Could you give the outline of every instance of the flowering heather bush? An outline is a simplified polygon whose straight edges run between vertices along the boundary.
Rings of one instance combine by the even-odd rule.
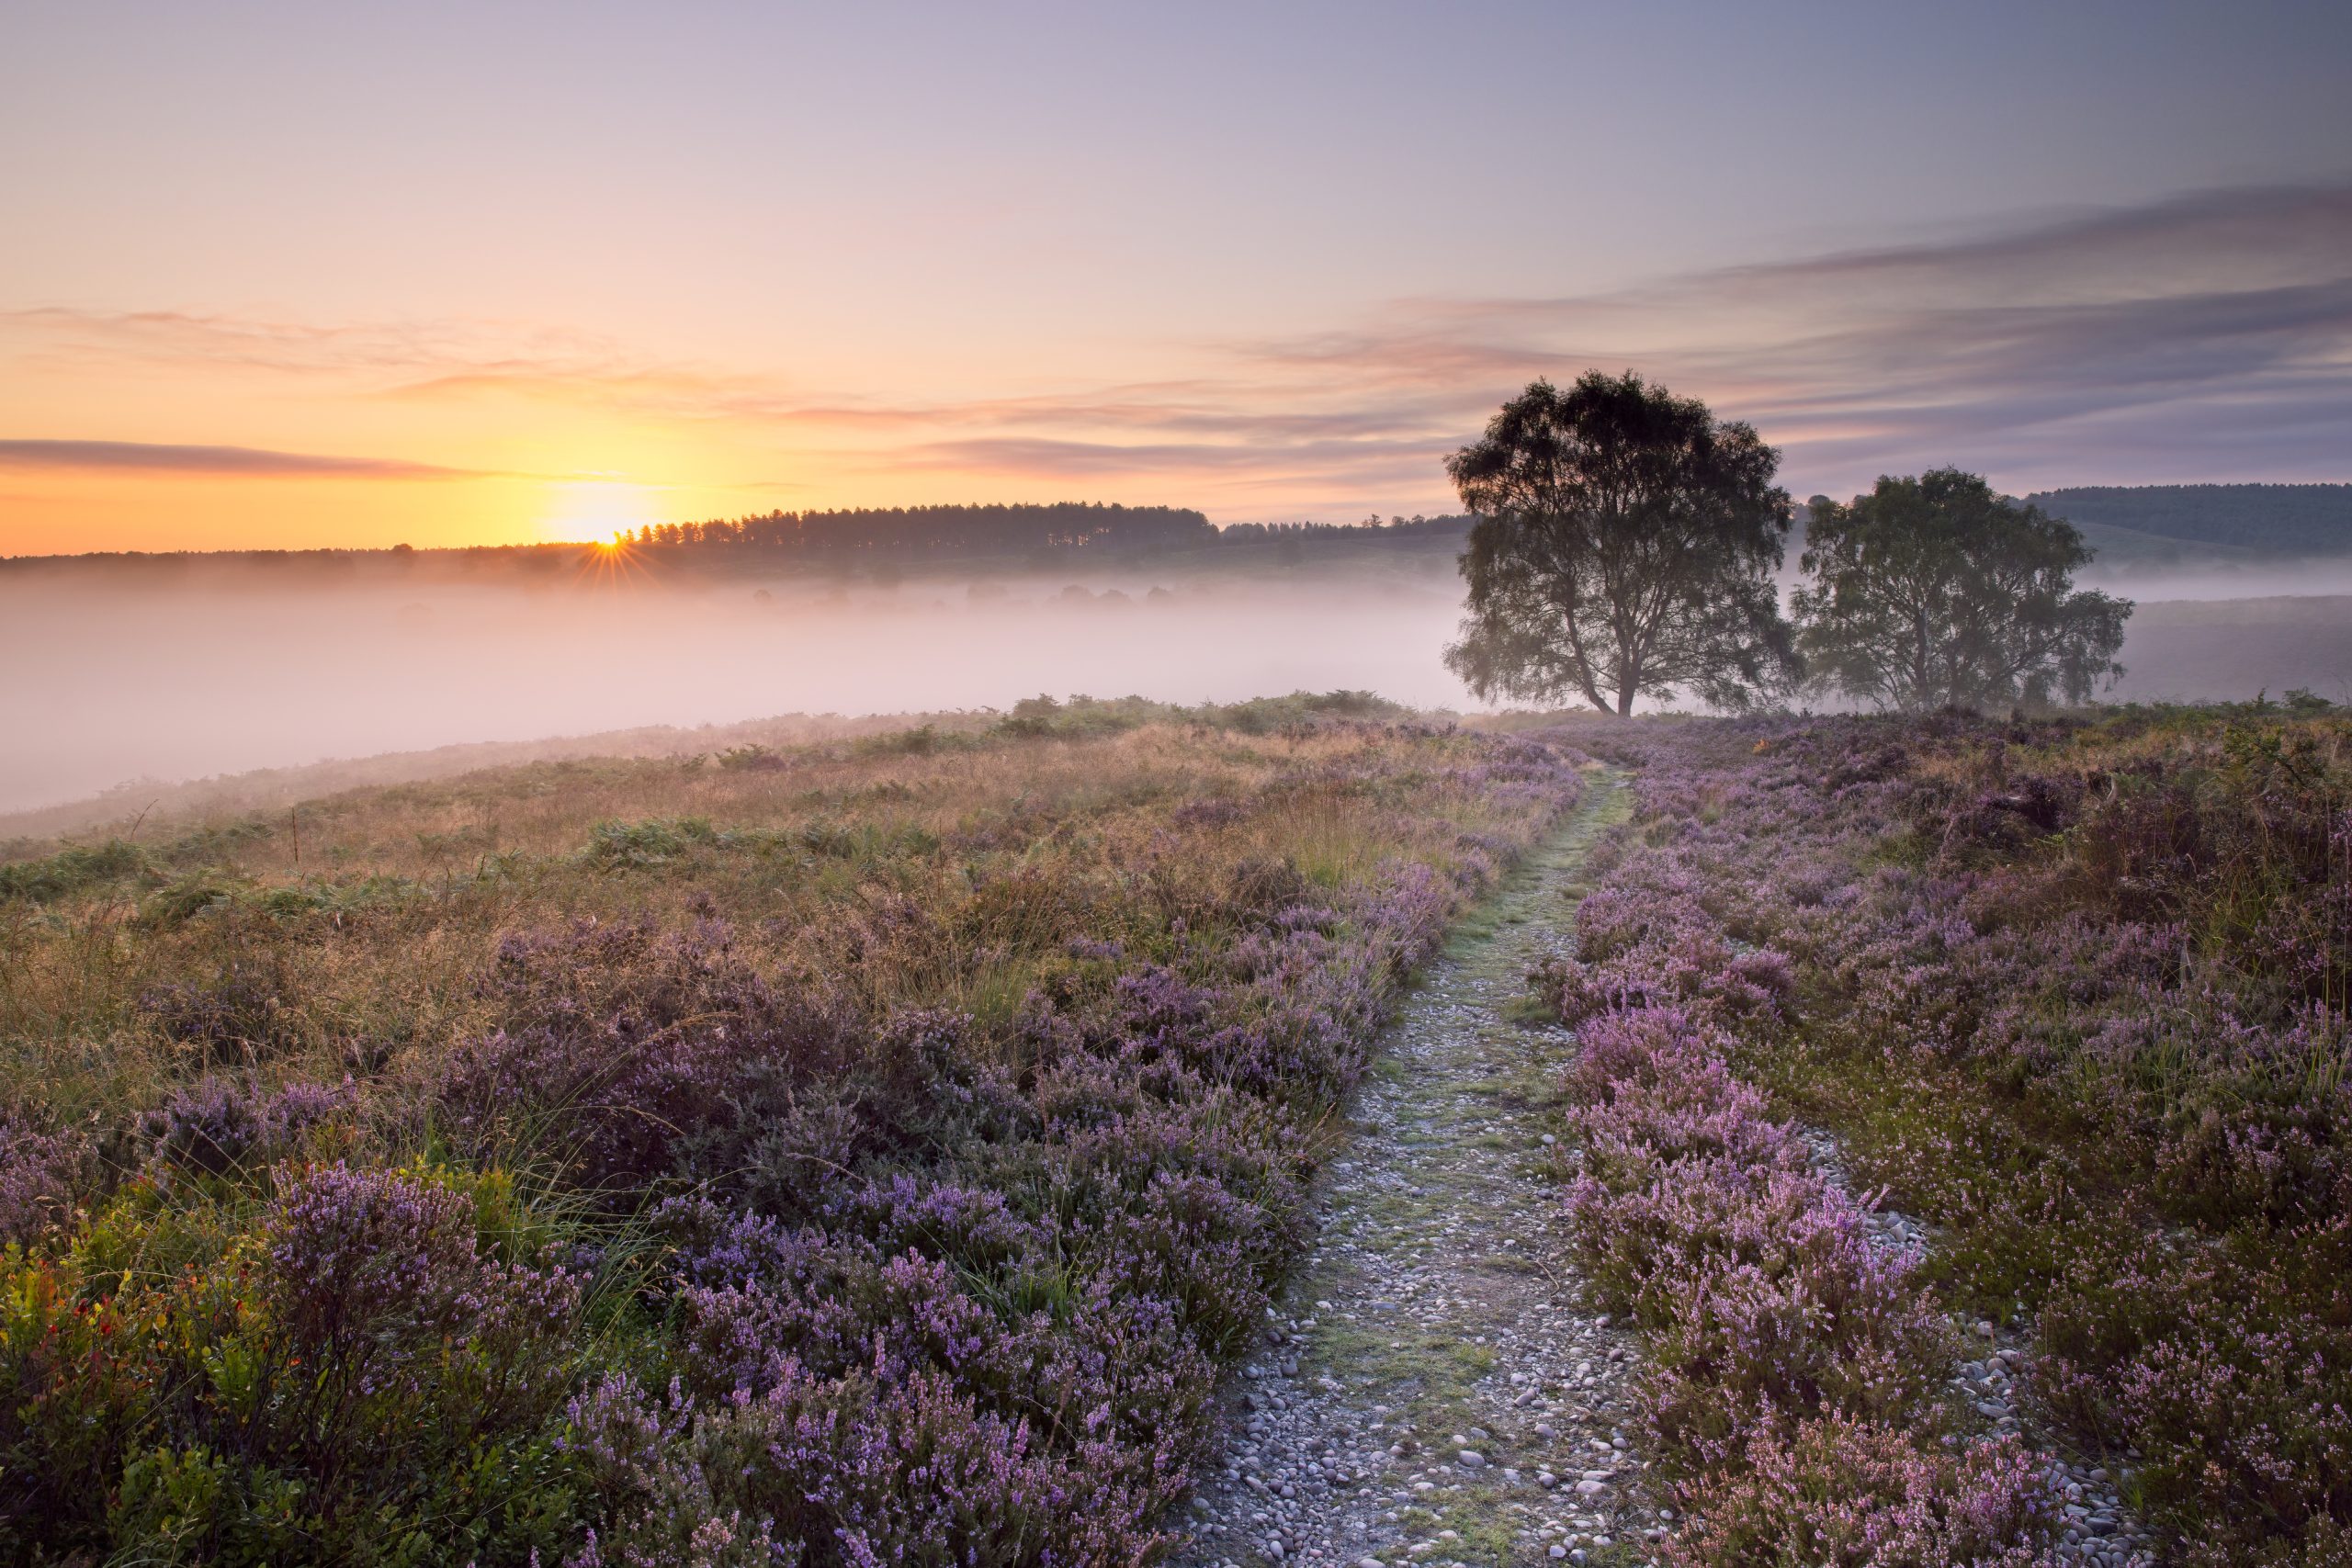
[[[2352,1342],[2352,1221],[2340,1220],[2285,1258],[2188,1252],[2162,1236],[2139,1237],[2085,1252],[2050,1290],[2038,1318],[2046,1354],[2036,1372],[2050,1405],[2089,1430],[2127,1432],[2154,1459],[2151,1479],[2183,1514],[2239,1518],[2290,1539],[2323,1540],[2352,1506],[2352,1426],[2339,1402]],[[2306,1268],[2325,1271],[2317,1279],[2296,1277]]]
[[[1123,1457],[1082,1439],[1069,1459],[1036,1453],[1028,1427],[979,1413],[947,1377],[927,1372],[893,1386],[865,1374],[826,1382],[788,1372],[762,1394],[705,1404],[675,1390],[660,1404],[623,1379],[610,1380],[573,1404],[574,1442],[596,1483],[607,1520],[568,1562],[570,1568],[830,1562],[872,1568],[887,1563],[1113,1562],[1134,1560],[1162,1496],[1131,1492],[1085,1461]]]
[[[869,1201],[888,1229],[944,1243],[954,1263],[810,1227],[795,1231],[701,1202],[673,1206],[662,1225],[680,1247],[684,1326],[681,1374],[659,1409],[621,1379],[573,1410],[611,1498],[614,1530],[593,1561],[658,1560],[663,1546],[714,1529],[752,1540],[840,1540],[847,1561],[1012,1559],[1063,1553],[1081,1562],[1149,1538],[1148,1520],[1183,1484],[1190,1439],[1168,1413],[1198,1405],[1213,1384],[1214,1369],[1171,1310],[1122,1280],[1097,1276],[1057,1305],[1019,1300],[1042,1286],[1031,1244],[1047,1237],[1008,1215],[999,1196],[955,1189],[919,1195],[904,1184]],[[654,1427],[685,1436],[657,1461],[622,1461]]]
[[[1638,1175],[1623,1161],[1627,1183],[1615,1187],[1581,1171],[1567,1189],[1566,1210],[1585,1269],[1605,1302],[1633,1313],[1639,1323],[1655,1331],[1670,1326],[1688,1301],[1692,1280],[1704,1271],[1771,1260],[1819,1196],[1822,1183],[1809,1173],[1760,1173],[1724,1162],[1670,1162],[1653,1158]]]
[[[2042,1352],[2028,1370],[2047,1410],[2129,1473],[2134,1496],[2194,1562],[2337,1561],[2352,1515],[2352,1254],[2345,1231],[2352,1207],[2352,765],[2339,716],[2286,718],[2258,707],[1995,724],[1962,716],[1620,728],[1592,746],[1639,767],[1637,818],[1615,847],[1593,950],[1543,981],[1566,1015],[1612,1002],[1675,999],[1734,1028],[1736,1064],[1844,1135],[1854,1164],[1944,1231],[1930,1273],[1970,1311],[2036,1325]],[[1724,1009],[1676,969],[1709,940],[1786,956],[1788,982],[1770,1009]],[[1657,1242],[1645,1239],[1610,1267],[1636,1282]],[[1637,950],[1657,954],[1653,976],[1625,959]]]
[[[31,1242],[70,1219],[76,1192],[88,1184],[88,1168],[93,1163],[86,1142],[68,1133],[40,1133],[24,1122],[0,1111],[0,1245]]]
[[[173,1093],[164,1105],[141,1116],[141,1129],[153,1145],[153,1161],[169,1170],[223,1176],[285,1158],[297,1153],[305,1132],[328,1122],[346,1107],[353,1097],[349,1088],[295,1083],[266,1094],[241,1078],[209,1077]]]
[[[269,863],[201,868],[259,888],[244,905],[122,928],[126,975],[102,1008],[0,969],[0,1021],[57,1018],[143,1054],[75,1091],[107,1111],[87,1146],[128,1152],[110,1180],[44,1154],[0,1170],[0,1222],[96,1207],[0,1272],[0,1564],[109,1560],[593,1564],[1141,1563],[1165,1549],[1157,1520],[1187,1483],[1219,1368],[1249,1349],[1304,1241],[1319,1127],[1363,1069],[1372,1036],[1453,917],[1578,798],[1580,759],[1546,743],[1306,716],[1261,733],[1075,719],[1059,708],[1034,733],[794,755],[784,768],[574,762],[349,798],[302,820],[304,856],[433,892],[360,908],[268,901]],[[300,980],[300,1030],[242,990],[232,974]],[[334,1083],[347,1055],[368,1072],[336,1089],[264,1089],[249,1073]],[[457,840],[494,870],[458,877],[432,857]],[[8,1122],[11,1149],[51,1148]]]
[[[307,1385],[285,1411],[288,1434],[310,1451],[331,1452],[356,1428],[377,1431],[385,1424],[369,1407],[432,1399],[481,1427],[495,1429],[548,1407],[567,1371],[562,1337],[580,1307],[581,1287],[560,1267],[544,1271],[484,1256],[477,1237],[474,1196],[451,1186],[407,1175],[335,1166],[279,1173],[280,1194],[266,1213],[261,1233],[276,1322]]]
[[[1531,977],[1538,997],[1566,1022],[1576,1023],[1611,1010],[1681,1005],[1731,1023],[1752,1019],[1777,1023],[1791,1014],[1797,986],[1787,955],[1768,947],[1736,948],[1722,928],[1692,906],[1634,895],[1632,889],[1603,887],[1587,897],[1584,905],[1603,904],[1591,935],[1579,924],[1577,958],[1547,960]]]
[[[684,935],[667,935],[642,922],[608,926],[584,922],[560,933],[507,937],[483,986],[503,1025],[485,1037],[463,1043],[443,1065],[438,1097],[450,1129],[477,1153],[492,1154],[524,1145],[556,1160],[567,1178],[589,1188],[644,1184],[677,1168],[684,1143],[738,1123],[742,1092],[755,1070],[786,1078],[821,1076],[843,1064],[854,1048],[833,1016],[768,986],[730,949],[726,931],[707,921]]]
[[[88,1188],[94,1160],[86,1140],[72,1134],[43,1134],[28,1122],[0,1109],[0,1247],[14,1241],[31,1241],[72,1219],[75,1194]]]
[[[1701,1515],[1668,1543],[1664,1560],[1676,1568],[1937,1568],[1949,1563],[1983,1568],[2026,1568],[2045,1559],[2030,1542],[2045,1531],[2053,1510],[2044,1463],[2010,1439],[1973,1445],[1957,1459],[1923,1450],[1908,1434],[1881,1424],[1834,1416],[1799,1424],[1789,1435],[1763,1431],[1748,1445],[1746,1470],[1706,1487],[1693,1501]]]
[[[1578,1057],[1567,1074],[1579,1166],[1567,1195],[1570,1223],[1597,1291],[1649,1331],[1651,1351],[1640,1391],[1644,1417],[1686,1511],[1701,1517],[1676,1550],[1690,1562],[1766,1561],[1956,1563],[1988,1558],[2032,1562],[2048,1526],[2022,1491],[1997,1483],[2012,1468],[1971,1449],[1962,1465],[1922,1458],[1910,1435],[1942,1426],[1938,1400],[1955,1349],[1945,1318],[1916,1277],[1917,1258],[1874,1242],[1860,1208],[1807,1169],[1804,1146],[1790,1127],[1768,1119],[1762,1096],[1730,1072],[1723,1032],[1682,1010],[1645,1007],[1600,1014],[1583,1024]],[[1852,1484],[1808,1516],[1809,1490],[1840,1468]],[[1769,1540],[1783,1556],[1751,1556]]]
[[[1876,1247],[1862,1233],[1851,1211],[1825,1206],[1801,1215],[1769,1263],[1744,1262],[1685,1277],[1688,1294],[1651,1340],[1651,1362],[1643,1394],[1645,1419],[1663,1450],[1700,1471],[1745,1463],[1747,1444],[1789,1417],[1832,1413],[1905,1429],[1932,1423],[1942,1376],[1954,1359],[1951,1330],[1913,1278],[1914,1260]]]

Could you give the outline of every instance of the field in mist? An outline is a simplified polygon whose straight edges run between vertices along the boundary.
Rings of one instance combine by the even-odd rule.
[[[1227,701],[1288,689],[1368,688],[1420,706],[1460,703],[1463,693],[1438,659],[1459,612],[1453,584],[1227,581],[1189,583],[1155,600],[1151,583],[1042,580],[926,581],[892,587],[731,583],[706,588],[280,586],[237,577],[169,590],[0,581],[0,635],[14,678],[0,694],[0,732],[19,740],[0,752],[0,812],[47,805],[141,778],[168,780],[472,741],[535,739],[641,726],[719,724],[790,712],[852,714],[1003,706],[1032,693],[1135,694],[1172,701]]]
[[[100,567],[0,572],[0,653],[14,674],[0,697],[0,837],[51,833],[141,808],[153,784],[482,743],[598,737],[578,754],[707,750],[727,739],[666,732],[800,715],[856,716],[998,708],[1038,692],[1220,702],[1296,689],[1366,689],[1418,707],[1476,706],[1440,659],[1462,613],[1450,541],[1430,538],[1411,550],[1289,556],[1268,547],[1216,571],[1178,561],[1003,573],[805,574],[767,579],[600,570],[564,560],[558,570],[338,572],[217,562],[170,570]],[[2138,599],[2115,701],[2220,700],[2304,686],[2334,700],[2352,699],[2352,557],[2311,560],[2162,541],[2108,528],[2086,582]],[[400,776],[429,776],[512,758],[458,752],[384,763],[358,778],[302,780],[300,793]],[[805,723],[745,739],[809,739],[826,728]],[[41,810],[112,792],[103,809]]]

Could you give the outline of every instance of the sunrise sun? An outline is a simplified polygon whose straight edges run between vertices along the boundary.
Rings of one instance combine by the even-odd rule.
[[[540,536],[549,543],[611,543],[616,536],[660,521],[650,487],[620,480],[594,479],[566,482],[550,487],[546,516],[540,525]]]

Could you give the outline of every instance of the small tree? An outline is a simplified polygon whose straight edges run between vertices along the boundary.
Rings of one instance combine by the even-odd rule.
[[[1744,707],[1795,673],[1790,628],[1781,616],[1772,579],[1791,520],[1790,496],[1772,483],[1779,456],[1747,423],[1718,423],[1701,401],[1673,397],[1631,372],[1616,378],[1593,370],[1563,393],[1541,379],[1502,408],[1478,444],[1462,449],[1447,464],[1466,509],[1477,515],[1462,561],[1469,613],[1445,660],[1476,694],[1543,702],[1580,697],[1600,712],[1630,713],[1639,694],[1680,689],[1719,707]]]
[[[1919,710],[1947,705],[1984,708],[2084,700],[2123,672],[2115,659],[2132,604],[2096,592],[2072,592],[2072,574],[2093,555],[2071,525],[1996,495],[1983,478],[1946,468],[1913,479],[1881,478],[1873,491],[1845,506],[1815,497],[1802,566],[1812,581],[1794,596],[1803,651],[1820,682],[1882,707]]]

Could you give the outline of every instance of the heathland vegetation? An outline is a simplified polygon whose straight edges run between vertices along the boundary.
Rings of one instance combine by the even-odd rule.
[[[1149,1553],[1204,1434],[1204,1404],[1298,1250],[1328,1112],[1363,1069],[1375,1023],[1447,922],[1578,795],[1575,759],[1545,742],[1457,732],[1346,695],[1206,712],[1035,702],[983,735],[919,729],[795,750],[542,765],[327,798],[287,818],[194,824],[13,860],[0,881],[0,1561],[244,1562],[1126,1562]]]
[[[2352,724],[2309,704],[2037,719],[1782,719],[1579,728],[1580,744],[1633,770],[1638,807],[1577,912],[1575,955],[1537,976],[1544,1006],[1582,1031],[1569,1223],[1600,1286],[1649,1330],[1646,1423],[1690,1522],[1672,1555],[1688,1563],[2030,1562],[2059,1531],[2093,1550],[2158,1550],[2181,1563],[2342,1562],[2352,1549]],[[2019,1410],[2118,1485],[2122,1509],[2072,1507],[2013,1437]],[[1815,1139],[1827,1133],[1854,1184],[1923,1224],[1929,1243],[1871,1236],[1870,1213],[1824,1182]]]
[[[1585,793],[1585,754],[1623,772],[1634,813],[1587,862],[1569,952],[1532,976],[1537,1008],[1577,1032],[1562,1093],[1566,1235],[1592,1307],[1630,1316],[1646,1344],[1633,1386],[1643,1496],[1668,1518],[1615,1558],[1691,1563],[2338,1562],[2352,1506],[2346,1181],[2352,984],[2352,726],[2318,702],[2066,716],[1582,720],[1542,737],[1465,733],[1345,694],[1213,710],[1033,701],[985,730],[921,727],[796,748],[530,765],[62,847],[0,865],[0,1038],[7,1052],[0,1485],[10,1561],[772,1562],[1130,1560],[1159,1551],[1213,1432],[1209,1399],[1310,1239],[1309,1191],[1379,1021],[1448,920]]]
[[[2352,552],[2352,483],[2074,487],[2028,495],[2025,501],[2084,526],[2119,529],[2150,536],[2241,550],[2298,556]]]

